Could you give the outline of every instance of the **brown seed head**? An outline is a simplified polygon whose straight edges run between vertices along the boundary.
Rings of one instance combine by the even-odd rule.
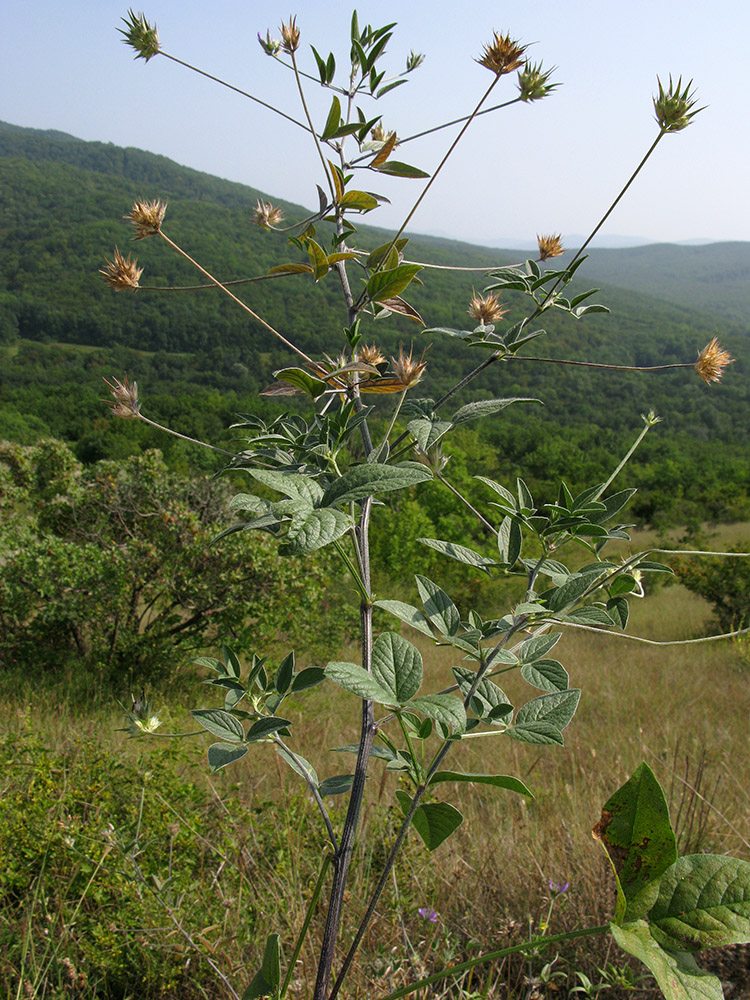
[[[359,360],[367,364],[377,366],[386,363],[386,358],[382,353],[380,349],[377,345],[363,345],[358,351]]]
[[[265,230],[269,230],[278,225],[282,222],[284,218],[282,210],[270,202],[258,199],[253,218],[254,223]]]
[[[539,260],[544,261],[550,258],[562,255],[565,251],[560,234],[550,235],[545,236],[537,235],[539,254]]]
[[[161,228],[167,205],[160,200],[148,201],[141,200],[134,203],[130,211],[123,218],[130,222],[135,230],[133,240],[142,239],[159,233]]]
[[[300,32],[296,25],[296,16],[290,16],[289,21],[281,25],[280,29],[282,37],[282,46],[284,50],[290,54],[298,49],[300,42]]]
[[[398,359],[391,358],[391,362],[395,378],[403,390],[414,387],[419,382],[426,367],[426,362],[423,353],[417,361],[413,357],[413,353],[411,350],[409,356],[405,355],[402,347],[400,347]]]
[[[486,67],[498,76],[509,73],[523,65],[526,61],[523,57],[526,47],[515,40],[511,39],[510,34],[502,35],[495,31],[491,42],[484,45],[482,56],[475,61]]]
[[[694,367],[699,376],[708,384],[719,381],[722,377],[724,369],[735,361],[730,354],[721,348],[715,336],[699,354]]]
[[[113,408],[112,412],[114,416],[126,418],[136,418],[140,416],[140,403],[138,399],[137,382],[129,383],[125,374],[121,383],[116,377],[110,382],[105,378],[103,379],[109,388],[115,400],[104,400]]]
[[[137,266],[137,260],[129,254],[126,259],[115,246],[113,261],[105,259],[105,267],[98,270],[105,280],[114,290],[128,290],[135,291],[139,286],[139,279],[144,269]]]
[[[472,298],[468,312],[469,315],[483,325],[491,324],[500,320],[509,311],[500,304],[500,298],[498,293],[491,292],[484,296],[480,296],[475,293]]]

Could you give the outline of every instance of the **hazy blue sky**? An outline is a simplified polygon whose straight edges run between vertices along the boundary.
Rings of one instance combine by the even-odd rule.
[[[403,136],[468,112],[491,78],[474,60],[495,28],[531,44],[530,57],[558,67],[559,91],[531,107],[520,104],[477,121],[414,219],[411,228],[479,242],[518,243],[542,232],[582,233],[588,231],[657,134],[651,104],[657,75],[694,78],[701,104],[710,105],[685,132],[665,137],[632,191],[607,224],[606,233],[669,241],[698,238],[750,240],[748,173],[747,39],[750,35],[750,3],[739,0],[517,0],[515,4],[484,0],[378,1],[358,4],[361,23],[399,22],[385,65],[400,71],[410,48],[426,53],[426,61],[407,84],[377,103],[386,125]],[[311,205],[321,173],[306,135],[275,116],[159,57],[135,62],[115,31],[127,7],[118,0],[5,0],[0,17],[0,118],[19,125],[62,130],[80,137],[134,146],[171,157],[180,163],[252,185],[273,195]],[[146,16],[158,24],[163,49],[299,115],[291,76],[263,54],[255,35],[295,12],[302,32],[301,62],[313,63],[308,45],[346,55],[349,15],[338,16],[330,0],[301,0],[296,5],[232,0],[147,0]],[[367,177],[368,185],[393,198],[393,206],[370,219],[383,225],[396,225],[419,190],[419,182]],[[398,157],[432,171],[454,130],[404,146]],[[309,99],[322,126],[329,103],[329,95],[310,84]],[[498,101],[515,96],[515,74],[504,78],[494,92]]]

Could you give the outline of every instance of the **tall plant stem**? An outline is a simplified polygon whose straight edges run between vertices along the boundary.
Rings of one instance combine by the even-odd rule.
[[[651,428],[657,423],[658,419],[655,415],[650,414],[645,420],[645,425],[625,455],[611,474],[592,499],[599,500],[604,493],[614,481],[636,451]]]
[[[297,961],[306,937],[316,907],[321,894],[325,878],[333,859],[330,853],[326,852],[316,884],[306,912],[305,918],[297,938],[279,994],[280,1000],[284,1000],[285,995],[291,981]]]
[[[383,256],[380,265],[376,270],[381,270],[391,250],[401,236],[447,161],[473,121],[479,113],[482,106],[500,79],[500,75],[496,75],[473,111],[466,120],[464,125],[444,155],[438,166],[435,170],[391,241],[389,248]]]
[[[219,288],[257,322],[279,339],[295,353],[311,365],[315,362],[256,313],[186,252],[167,236],[163,231],[159,230],[159,234],[163,240],[189,262],[213,284]]]
[[[515,953],[524,952],[530,949],[543,945],[555,944],[567,940],[606,933],[610,930],[609,925],[600,925],[592,928],[584,928],[549,936],[541,936],[517,945],[487,953],[462,963],[446,967],[433,974],[383,997],[378,1000],[399,1000],[404,997],[449,976],[454,976],[469,970],[479,965],[499,960]]]
[[[362,805],[369,761],[375,733],[373,706],[372,701],[362,701],[362,708],[360,741],[352,788],[346,817],[338,848],[334,857],[334,873],[325,930],[321,948],[313,1000],[326,1000],[336,944],[342,916],[344,894]],[[364,583],[367,590],[371,589],[369,553],[369,525],[371,501],[368,497],[363,503],[357,534]],[[360,619],[362,650],[362,667],[371,673],[372,642],[372,603],[363,599],[360,605]]]
[[[335,191],[328,167],[320,143],[317,133],[314,128],[311,116],[306,101],[294,50],[292,50],[291,56],[295,79],[303,109],[309,125],[309,130],[314,140],[315,145],[332,198],[335,202]]]
[[[162,50],[157,53],[182,66],[219,84],[279,115],[291,123],[307,131],[310,130],[308,126],[292,117],[274,106],[235,86],[205,71]]]

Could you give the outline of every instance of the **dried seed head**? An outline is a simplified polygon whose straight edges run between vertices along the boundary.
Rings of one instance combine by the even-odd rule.
[[[253,218],[254,223],[265,230],[269,230],[278,225],[282,222],[284,217],[281,209],[275,206],[270,202],[258,199]]]
[[[526,61],[523,57],[526,47],[522,45],[516,40],[511,39],[510,34],[502,35],[495,31],[491,42],[484,45],[482,57],[475,60],[498,76],[509,73],[523,65]]]
[[[103,379],[109,388],[115,400],[103,400],[113,407],[112,411],[114,416],[126,418],[136,418],[140,416],[140,403],[138,399],[137,382],[129,383],[125,374],[122,382],[113,377],[112,382]]]
[[[525,67],[518,72],[518,87],[520,94],[520,99],[525,102],[532,102],[546,97],[560,84],[549,82],[551,76],[557,68],[553,66],[549,71],[544,71],[543,65],[540,61],[537,65],[526,63]]]
[[[670,73],[668,89],[665,90],[659,78],[657,80],[659,90],[653,101],[656,120],[663,132],[677,132],[686,128],[692,120],[703,108],[692,110],[697,102],[694,92],[691,92],[692,80],[682,89],[680,76],[675,86]]]
[[[272,38],[270,34],[270,30],[267,30],[265,40],[259,31],[258,35],[257,35],[259,43],[268,56],[276,56],[283,46],[281,40]]]
[[[151,201],[141,201],[134,202],[130,211],[123,218],[130,222],[135,230],[133,240],[143,239],[159,233],[166,209],[166,203],[159,200]]]
[[[124,36],[123,41],[134,49],[136,53],[135,58],[142,58],[147,61],[160,52],[160,46],[157,27],[146,20],[143,13],[136,14],[133,10],[129,8],[127,17],[121,19],[126,28],[117,30]]]
[[[300,32],[296,25],[296,16],[290,16],[289,21],[281,25],[280,29],[282,37],[282,46],[284,50],[290,54],[298,49],[300,42]]]
[[[550,235],[545,236],[537,235],[539,254],[539,259],[542,261],[561,255],[565,252],[565,248],[562,243],[562,239],[560,234]]]
[[[722,377],[724,369],[735,361],[730,354],[721,348],[715,336],[700,353],[694,367],[701,378],[708,384],[719,381]]]
[[[473,295],[468,313],[473,318],[483,325],[491,324],[501,320],[503,316],[507,314],[508,310],[500,304],[500,298],[498,293],[491,292],[484,296]]]
[[[402,347],[400,347],[398,359],[391,358],[391,362],[395,378],[403,390],[412,388],[419,382],[426,367],[426,362],[423,353],[417,361],[413,357],[413,353],[411,350],[409,356],[405,355]]]
[[[386,363],[387,360],[377,345],[364,345],[358,349],[358,357],[360,361],[377,367],[379,365]]]
[[[128,290],[135,291],[139,286],[139,279],[144,269],[137,266],[137,260],[129,255],[125,259],[116,246],[112,261],[105,259],[105,267],[98,270],[105,280],[114,290]]]

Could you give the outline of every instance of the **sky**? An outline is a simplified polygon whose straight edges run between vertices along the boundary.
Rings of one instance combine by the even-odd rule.
[[[750,4],[742,0],[542,0],[360,1],[360,23],[398,23],[383,64],[389,73],[402,71],[409,50],[425,53],[425,61],[403,86],[365,109],[402,137],[469,113],[492,78],[475,60],[495,29],[529,44],[529,59],[555,67],[560,88],[543,102],[516,105],[475,120],[415,215],[409,229],[488,245],[523,246],[533,242],[537,233],[561,233],[568,246],[594,226],[658,134],[651,103],[657,76],[693,79],[703,111],[686,131],[666,136],[603,229],[602,236],[627,241],[750,240],[749,157],[746,45],[750,32]],[[167,156],[179,163],[258,188],[269,195],[310,206],[318,203],[314,185],[325,182],[309,135],[269,111],[163,58],[135,61],[116,30],[127,8],[120,0],[5,0],[0,13],[0,119],[18,125],[67,132],[80,138],[136,147]],[[280,4],[266,0],[144,0],[146,17],[157,25],[163,49],[301,118],[293,75],[264,54],[256,37],[295,12],[301,32],[300,66],[316,73],[310,43],[324,55],[333,50],[342,69],[347,54],[350,10],[322,0]],[[425,182],[367,175],[361,186],[390,197],[392,203],[367,219],[385,227],[399,226]],[[432,173],[458,130],[454,127],[404,145],[395,156]],[[312,82],[306,92],[314,120],[322,129],[331,95]],[[493,92],[493,104],[517,95],[514,74],[504,77]]]

